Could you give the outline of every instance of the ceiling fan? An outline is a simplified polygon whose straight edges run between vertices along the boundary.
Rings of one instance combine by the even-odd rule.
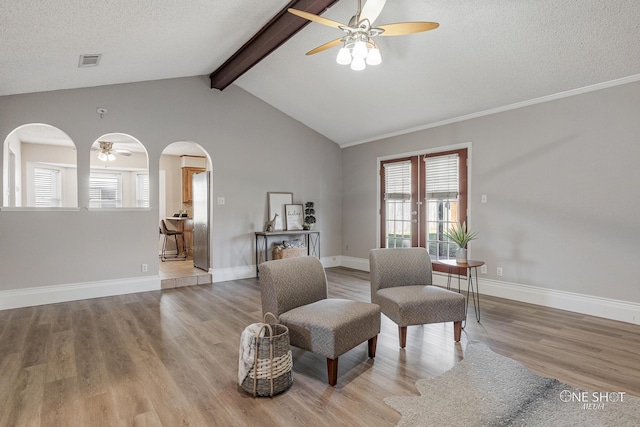
[[[98,159],[102,161],[113,161],[116,159],[115,155],[129,156],[133,155],[131,151],[124,149],[113,149],[113,142],[103,141],[98,141],[99,147],[92,148],[93,151],[98,151]]]
[[[300,10],[289,8],[288,12],[308,20],[341,30],[347,33],[342,37],[331,41],[317,47],[306,53],[306,55],[312,55],[343,43],[337,57],[337,62],[342,65],[351,65],[352,70],[362,70],[366,68],[366,64],[371,65],[377,65],[381,63],[381,53],[373,38],[377,36],[398,36],[428,31],[439,27],[439,23],[431,22],[407,22],[387,24],[373,27],[373,23],[377,19],[387,0],[367,0],[363,8],[360,0],[358,0],[358,8],[356,14],[352,17],[347,25]]]

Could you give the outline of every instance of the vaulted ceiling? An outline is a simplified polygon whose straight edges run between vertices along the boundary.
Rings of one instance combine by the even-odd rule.
[[[342,35],[339,30],[311,23],[233,83],[344,147],[355,144],[505,108],[564,93],[640,79],[640,3],[636,0],[494,0],[490,1],[446,0],[388,0],[376,24],[410,21],[439,21],[439,29],[409,36],[378,38],[383,64],[358,72],[336,63],[337,48],[306,57],[306,51]],[[40,2],[32,0],[5,0],[0,3],[0,95],[4,95],[211,74],[290,2],[283,0],[200,0],[185,2],[165,0],[100,0]],[[322,15],[346,24],[357,9],[357,0],[340,0]],[[98,67],[78,68],[79,54],[103,54]]]

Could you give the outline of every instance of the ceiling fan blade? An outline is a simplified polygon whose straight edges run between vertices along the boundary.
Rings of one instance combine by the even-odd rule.
[[[333,40],[315,48],[310,51],[305,54],[307,55],[312,55],[328,49],[335,46],[340,44],[342,42],[342,38],[338,38],[338,39]]]
[[[133,153],[131,151],[123,149],[117,149],[113,151],[117,154],[124,156],[131,156]]]
[[[396,23],[378,26],[375,27],[385,31],[379,36],[395,36],[404,35],[422,32],[432,30],[438,28],[440,24],[433,22],[406,22],[402,23]]]
[[[297,10],[298,9],[289,8],[287,11],[295,15],[308,20],[325,25],[333,28],[337,28],[344,27],[345,25],[329,19],[303,11]]]
[[[387,0],[368,0],[363,7],[360,16],[360,20],[368,19],[371,25],[377,19],[381,12]]]

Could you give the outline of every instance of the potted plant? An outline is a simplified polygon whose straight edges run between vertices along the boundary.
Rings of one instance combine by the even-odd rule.
[[[464,264],[468,263],[467,262],[467,249],[466,247],[469,241],[474,240],[477,236],[477,232],[473,232],[467,228],[466,221],[461,224],[458,222],[456,226],[452,227],[447,231],[443,234],[450,240],[457,244],[459,248],[456,252],[456,262]]]
[[[303,229],[308,230],[312,229],[316,221],[314,205],[314,202],[306,202],[305,205],[304,220],[303,225]]]

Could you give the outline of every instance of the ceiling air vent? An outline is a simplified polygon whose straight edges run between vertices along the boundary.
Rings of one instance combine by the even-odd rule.
[[[101,56],[101,54],[83,54],[79,56],[81,57],[80,58],[78,67],[86,67],[97,66],[99,63]]]

